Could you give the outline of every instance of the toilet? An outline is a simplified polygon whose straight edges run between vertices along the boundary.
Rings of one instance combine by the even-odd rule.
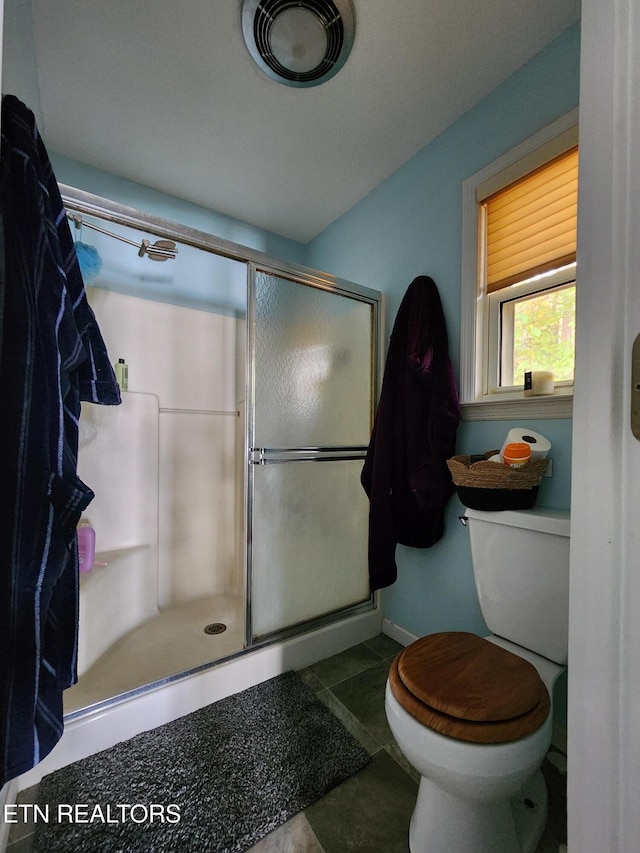
[[[394,660],[386,686],[385,707],[391,731],[401,751],[420,775],[420,786],[409,829],[410,853],[534,853],[545,826],[547,815],[547,792],[540,768],[551,742],[553,686],[567,663],[569,579],[569,512],[539,509],[493,512],[467,509],[463,521],[469,529],[474,576],[483,615],[491,634],[487,638],[461,631],[442,632],[423,637],[405,648]]]

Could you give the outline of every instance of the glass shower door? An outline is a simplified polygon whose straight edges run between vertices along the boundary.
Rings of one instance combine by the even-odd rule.
[[[374,296],[337,291],[326,284],[286,279],[266,270],[256,270],[253,279],[253,316],[249,319],[252,372],[249,429],[249,507],[251,535],[249,549],[249,604],[252,642],[282,632],[289,628],[370,600],[367,564],[368,501],[360,483],[360,474],[371,431],[374,381],[374,348],[377,303]]]

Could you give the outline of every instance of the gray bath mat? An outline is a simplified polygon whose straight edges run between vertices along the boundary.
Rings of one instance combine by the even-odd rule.
[[[133,853],[140,851],[159,853],[240,853],[366,765],[370,756],[295,673],[289,672],[73,764],[42,778],[38,797],[41,814],[36,822],[34,853]]]

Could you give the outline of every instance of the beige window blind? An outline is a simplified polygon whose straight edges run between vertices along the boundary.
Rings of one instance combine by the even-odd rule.
[[[493,292],[522,280],[572,262],[576,257],[577,206],[578,182],[578,151],[576,147],[487,198],[481,201],[486,211],[486,279],[488,292]]]

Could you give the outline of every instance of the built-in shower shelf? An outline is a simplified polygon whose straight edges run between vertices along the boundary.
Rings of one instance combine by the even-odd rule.
[[[149,543],[136,544],[138,545],[124,546],[102,551],[96,551],[95,560],[105,561],[114,560],[118,558],[149,547]]]
[[[147,543],[143,544],[128,546],[101,551],[95,551],[94,564],[92,571],[103,568],[114,562],[120,558],[149,547]]]
[[[96,559],[106,560],[110,557],[114,559],[121,556],[149,547],[148,543],[136,544],[138,545],[124,546],[108,550],[100,551],[96,551]]]

